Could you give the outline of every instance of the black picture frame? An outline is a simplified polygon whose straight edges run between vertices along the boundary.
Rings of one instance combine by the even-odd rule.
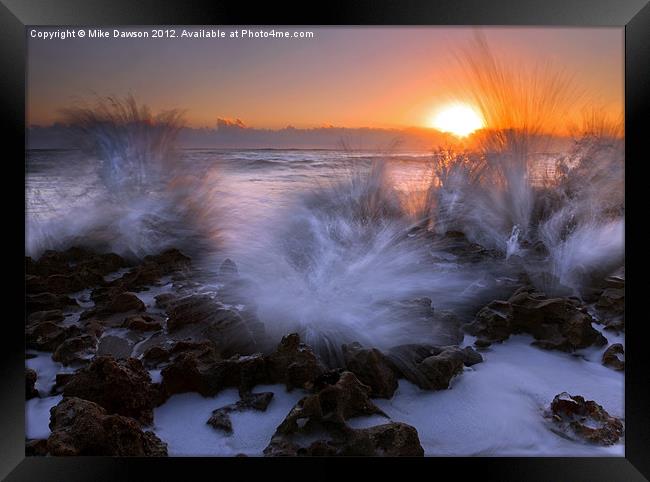
[[[473,475],[496,480],[636,481],[650,479],[650,424],[649,355],[645,317],[634,317],[635,307],[640,314],[644,308],[639,286],[648,285],[637,257],[643,258],[643,222],[646,201],[633,202],[633,182],[642,182],[642,165],[648,162],[645,117],[650,110],[650,5],[647,0],[406,0],[343,0],[295,5],[225,1],[138,0],[0,0],[0,94],[3,115],[5,192],[11,188],[20,189],[21,168],[19,160],[25,150],[25,123],[26,25],[356,25],[448,25],[619,26],[625,28],[626,221],[626,314],[627,318],[625,396],[626,439],[625,458],[503,458],[348,459],[338,458],[320,459],[204,458],[24,457],[24,324],[24,307],[19,300],[24,300],[24,261],[20,251],[24,249],[24,216],[12,195],[5,204],[15,217],[18,231],[23,227],[23,235],[7,234],[6,251],[7,282],[5,288],[7,310],[2,321],[0,381],[2,396],[0,403],[0,477],[10,481],[35,480],[51,481],[104,480],[163,480],[197,477],[200,470],[212,478],[236,475],[241,480],[250,469],[278,469],[279,475],[293,473],[305,478],[328,473],[346,475],[351,464],[364,463],[364,469],[385,472],[390,468],[405,477],[440,477],[449,470],[461,477]],[[412,466],[421,476],[410,472],[406,465]],[[17,282],[22,272],[22,285]]]

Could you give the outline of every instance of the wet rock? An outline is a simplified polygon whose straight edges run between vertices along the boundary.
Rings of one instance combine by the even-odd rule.
[[[225,278],[230,278],[238,276],[239,273],[236,264],[230,259],[228,258],[221,263],[219,270],[219,276]]]
[[[67,397],[76,397],[95,402],[103,407],[110,413],[115,413],[134,418],[146,424],[152,423],[153,415],[152,410],[158,400],[158,392],[153,386],[148,372],[137,359],[117,360],[109,356],[96,356],[88,366],[79,370],[64,387],[63,394]]]
[[[25,446],[25,456],[44,456],[48,455],[47,443],[47,439],[33,439],[31,440],[27,440]]]
[[[135,420],[124,416],[108,414],[103,407],[91,401],[73,397],[64,399],[50,411],[50,428],[52,432],[47,441],[47,448],[49,453],[54,456],[100,455],[105,456],[167,456],[167,446],[152,432],[145,432]]]
[[[52,356],[52,359],[65,365],[69,365],[75,363],[84,362],[91,358],[95,354],[97,347],[97,339],[93,336],[85,334],[67,339],[57,347]]]
[[[482,361],[482,356],[470,347],[460,348],[456,346],[438,346],[414,344],[397,346],[391,349],[388,354],[388,358],[397,374],[423,389],[430,390],[439,390],[448,388],[452,378],[463,372],[463,366],[471,366]]]
[[[168,396],[175,393],[190,392],[197,392],[205,396],[213,396],[224,388],[233,387],[239,388],[240,394],[246,394],[257,384],[267,381],[266,361],[261,354],[242,356],[236,356],[226,359],[220,359],[214,348],[195,351],[184,351],[174,356],[172,362],[161,371],[163,392]]]
[[[142,358],[145,364],[150,367],[154,367],[159,365],[161,363],[168,361],[170,354],[168,350],[163,347],[158,345],[154,345],[146,350],[143,354]]]
[[[86,319],[92,317],[107,317],[119,313],[127,313],[132,311],[139,312],[145,311],[146,308],[144,304],[135,294],[128,292],[121,292],[111,297],[103,303],[99,304],[95,307],[82,313],[80,317],[82,319]]]
[[[37,378],[37,374],[34,370],[27,368],[25,376],[26,382],[26,400],[40,396],[35,387],[35,385]]]
[[[49,321],[45,321],[31,325],[26,328],[26,347],[41,351],[55,351],[66,339],[82,335],[81,330],[75,326],[65,326]]]
[[[170,293],[163,293],[154,297],[155,301],[155,306],[159,308],[166,309],[177,299],[177,295]]]
[[[346,429],[345,421],[355,416],[376,414],[385,415],[369,398],[371,391],[370,387],[361,383],[352,372],[343,372],[335,384],[327,386],[315,394],[303,398],[296,404],[276,430],[276,435],[284,436],[302,432],[307,432],[316,427],[323,427],[327,429],[337,431]]]
[[[97,349],[97,355],[109,355],[116,359],[126,359],[130,357],[133,351],[133,344],[128,340],[122,337],[110,335],[107,335],[102,337],[99,341]]]
[[[28,314],[32,314],[35,312],[41,311],[62,310],[74,306],[78,306],[78,303],[73,298],[63,295],[44,292],[46,293],[32,294],[26,295],[26,309]]]
[[[252,393],[246,394],[237,402],[220,408],[213,411],[211,416],[207,423],[215,428],[223,431],[227,433],[233,433],[231,418],[229,413],[251,409],[258,411],[265,411],[270,403],[274,395],[272,392],[263,392],[261,393]]]
[[[614,369],[614,370],[623,371],[625,368],[624,348],[622,344],[618,343],[617,344],[613,344],[607,348],[603,354],[602,359],[603,365],[607,366]]]
[[[602,293],[596,303],[596,308],[602,311],[619,315],[624,315],[625,297],[625,293],[624,286],[620,288],[606,288]]]
[[[133,330],[138,331],[156,331],[162,329],[162,320],[158,317],[147,314],[140,314],[127,317],[123,323],[123,327]]]
[[[63,321],[65,317],[64,316],[62,311],[57,309],[57,310],[38,311],[31,313],[27,319],[27,325],[32,325],[40,323],[44,321],[48,321],[56,323]]]
[[[156,255],[146,256],[141,264],[133,268],[132,270],[113,282],[112,286],[123,291],[140,291],[158,283],[161,278],[181,270],[187,270],[191,268],[191,259],[176,249],[171,249]]]
[[[550,298],[530,287],[525,287],[518,290],[507,302],[497,301],[491,303],[479,311],[474,321],[465,327],[467,332],[478,337],[481,344],[505,341],[511,334],[524,333],[530,334],[536,339],[533,344],[542,348],[569,352],[594,345],[602,347],[607,341],[592,325],[593,319],[575,298]]]
[[[384,355],[378,350],[374,348],[364,349],[359,343],[355,343],[342,346],[343,355],[345,362],[346,368],[357,376],[361,382],[369,386],[372,390],[371,394],[373,397],[388,398],[392,397],[398,386],[397,376]]]
[[[52,393],[60,393],[65,385],[74,377],[74,373],[57,373],[55,379],[55,384],[52,390]]]
[[[393,422],[386,424],[364,429],[349,430],[343,435],[339,435],[330,439],[317,440],[305,448],[296,443],[281,437],[275,436],[264,451],[265,456],[424,456],[424,451],[420,443],[416,428],[403,423]]]
[[[624,428],[621,420],[610,415],[602,406],[591,400],[586,400],[580,396],[574,396],[564,392],[555,396],[551,404],[550,412],[555,429],[563,435],[573,439],[577,439],[601,445],[611,445],[617,443],[623,434]]]
[[[311,388],[315,379],[324,373],[326,369],[319,359],[314,353],[311,348],[300,342],[300,338],[298,334],[294,333],[283,337],[275,352],[267,357],[267,366],[270,379],[275,383],[284,383],[289,390],[296,388]]]

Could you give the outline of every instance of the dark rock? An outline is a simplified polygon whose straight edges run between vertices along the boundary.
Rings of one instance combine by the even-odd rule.
[[[238,269],[236,265],[232,260],[228,258],[228,259],[224,260],[220,266],[219,270],[219,274],[221,277],[228,278],[235,277],[239,275]]]
[[[624,286],[620,288],[606,288],[602,293],[596,303],[596,308],[602,311],[619,315],[624,314],[625,298],[625,293]]]
[[[623,371],[625,368],[624,348],[622,344],[618,343],[612,345],[607,348],[603,354],[602,359],[603,366],[604,365],[619,371]]]
[[[27,368],[26,371],[26,400],[40,396],[35,387],[35,385],[37,378],[37,374],[34,370]]]
[[[562,434],[571,438],[577,438],[589,442],[601,445],[611,445],[617,443],[623,434],[624,427],[622,421],[608,414],[603,407],[590,400],[586,401],[583,397],[571,395],[564,392],[555,396],[551,404],[551,410],[552,420],[556,427]]]
[[[592,325],[593,319],[575,298],[549,298],[529,287],[520,288],[508,301],[494,301],[479,311],[474,321],[464,327],[467,332],[478,337],[477,343],[484,344],[505,341],[511,334],[524,333],[531,334],[536,340],[533,344],[542,348],[559,350],[568,352],[594,345],[602,347],[607,341]]]
[[[156,345],[149,348],[144,352],[142,357],[145,362],[148,366],[156,366],[161,363],[169,360],[170,355],[168,350],[161,346]]]
[[[97,339],[93,336],[84,334],[79,336],[66,339],[66,340],[57,347],[52,356],[52,359],[65,365],[86,361],[92,357],[96,351],[97,347]]]
[[[63,392],[64,396],[81,398],[95,402],[102,406],[110,413],[115,413],[134,418],[146,424],[152,423],[153,415],[152,410],[158,400],[158,392],[152,385],[149,373],[144,368],[139,360],[132,358],[125,360],[116,360],[109,356],[96,356],[88,366],[79,370],[64,387]]]
[[[171,293],[163,293],[154,297],[155,301],[155,306],[159,308],[166,309],[177,299],[177,296]]]
[[[82,335],[81,330],[75,326],[65,326],[49,321],[44,321],[39,323],[31,325],[26,328],[26,343],[28,348],[44,351],[55,351],[66,339]]]
[[[167,446],[152,432],[144,432],[136,421],[120,415],[109,415],[105,409],[96,403],[78,398],[73,397],[63,399],[59,404],[51,409],[50,428],[52,432],[47,441],[47,448],[49,453],[54,456],[100,455],[104,456],[167,456]]]
[[[296,404],[276,430],[276,435],[285,436],[309,430],[316,426],[321,426],[331,430],[345,430],[346,426],[345,421],[355,416],[376,414],[385,415],[369,398],[371,388],[362,384],[352,372],[343,372],[335,384],[326,387],[317,393],[303,398]]]
[[[26,309],[29,314],[40,311],[62,310],[72,306],[78,306],[78,303],[74,299],[64,295],[49,293],[30,294],[26,295]]]
[[[31,440],[27,440],[25,446],[25,456],[44,456],[48,455],[47,443],[47,439],[33,439]]]
[[[267,357],[267,365],[270,378],[274,383],[285,383],[288,389],[290,390],[296,387],[301,388],[311,388],[315,379],[324,373],[326,369],[319,359],[308,346],[300,342],[300,336],[294,333],[283,337],[275,352]]]
[[[222,407],[213,411],[211,416],[207,423],[215,428],[223,431],[227,433],[232,433],[233,431],[230,417],[230,413],[250,409],[258,411],[265,411],[270,403],[274,394],[271,392],[263,392],[261,393],[250,393],[246,394],[236,403]]]
[[[102,337],[99,341],[97,348],[97,355],[109,355],[116,359],[126,359],[132,356],[133,349],[133,343],[122,337],[110,335]]]
[[[392,422],[390,423],[363,429],[354,430],[352,434],[343,446],[338,451],[337,455],[354,456],[424,456],[424,451],[420,443],[418,434],[415,428],[404,423]]]
[[[108,302],[82,314],[82,318],[88,318],[90,314],[97,316],[105,316],[120,313],[126,313],[132,311],[140,312],[145,310],[146,308],[144,304],[135,294],[128,292],[122,292],[111,298]]]
[[[64,320],[64,316],[62,311],[58,309],[57,310],[37,311],[30,314],[27,320],[27,325],[32,325],[40,323],[44,321],[49,321],[54,323],[58,323]]]
[[[470,366],[482,362],[482,356],[470,347],[460,348],[456,346],[437,346],[413,344],[409,345],[401,345],[393,348],[389,351],[388,358],[397,374],[424,389],[431,390],[447,389],[452,378],[463,372],[463,365]]]
[[[133,330],[140,331],[156,331],[162,329],[162,321],[160,318],[147,314],[138,314],[126,318],[123,324],[123,327]]]
[[[361,382],[369,386],[372,390],[371,395],[374,397],[387,398],[391,398],[398,386],[397,376],[384,355],[378,350],[374,348],[364,349],[359,343],[355,343],[348,345],[343,345],[342,349],[345,362],[346,368],[357,376]]]
[[[53,388],[53,393],[57,393],[61,392],[64,386],[74,377],[74,373],[57,373],[55,379],[55,384]]]

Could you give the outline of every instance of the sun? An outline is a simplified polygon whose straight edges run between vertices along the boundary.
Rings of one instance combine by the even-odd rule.
[[[444,106],[433,114],[429,123],[430,126],[443,132],[451,133],[459,137],[464,137],[485,126],[483,118],[477,111],[467,104],[458,103]]]

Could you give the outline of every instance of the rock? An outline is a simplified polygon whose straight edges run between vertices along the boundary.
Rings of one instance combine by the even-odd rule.
[[[236,264],[230,259],[228,258],[221,263],[219,270],[219,276],[226,278],[230,278],[238,276],[239,273]]]
[[[115,413],[136,419],[148,425],[153,419],[153,408],[158,401],[158,392],[153,386],[148,372],[137,359],[117,360],[109,356],[96,356],[88,366],[79,370],[64,387],[63,391],[64,397],[77,397],[97,403],[106,409],[108,413]]]
[[[79,336],[66,339],[66,340],[57,347],[52,356],[52,359],[65,365],[69,365],[74,363],[83,362],[89,359],[95,354],[97,347],[97,339],[93,336],[84,334]]]
[[[26,371],[26,400],[40,396],[35,387],[35,385],[37,378],[37,374],[34,370],[27,368]]]
[[[162,321],[160,318],[147,314],[138,314],[126,318],[123,324],[123,327],[133,330],[140,331],[156,331],[162,329]]]
[[[269,376],[273,383],[284,383],[289,390],[296,388],[311,388],[315,379],[324,373],[326,369],[319,359],[308,346],[300,342],[300,338],[298,334],[294,333],[283,337],[275,352],[270,355],[266,358]]]
[[[143,302],[134,294],[130,292],[120,292],[112,291],[101,296],[95,295],[96,289],[93,294],[96,306],[81,313],[80,317],[81,321],[90,318],[110,318],[112,315],[131,312],[144,312],[146,308]]]
[[[616,370],[623,371],[625,368],[624,348],[622,344],[618,343],[617,344],[613,344],[607,348],[603,354],[602,359],[603,365],[607,366]]]
[[[132,356],[133,348],[133,344],[128,340],[122,337],[110,335],[102,337],[99,341],[97,349],[97,355],[109,355],[116,359],[126,359]]]
[[[594,345],[603,346],[607,340],[591,326],[594,320],[580,305],[580,301],[573,298],[549,298],[529,287],[520,288],[508,301],[494,301],[479,311],[474,321],[464,327],[467,332],[478,337],[478,342],[482,344],[505,341],[511,334],[524,333],[530,334],[535,338],[534,345],[547,349],[554,349],[568,352]]]
[[[50,293],[44,292],[46,293],[32,294],[26,295],[26,309],[29,315],[39,311],[62,310],[72,306],[78,306],[76,300],[64,295]]]
[[[160,363],[168,361],[170,355],[168,350],[161,346],[156,345],[147,349],[143,354],[142,358],[147,366],[154,367],[160,364]]]
[[[25,456],[44,456],[48,455],[47,444],[47,439],[33,439],[31,440],[27,440],[25,446]]]
[[[189,269],[191,266],[191,258],[181,253],[178,249],[173,248],[165,251],[157,255],[146,256],[143,261],[143,264],[154,264],[160,268],[165,275],[178,271]]]
[[[78,398],[73,397],[63,399],[59,404],[50,410],[50,428],[52,432],[47,441],[47,448],[49,453],[54,456],[69,456],[90,455],[113,456],[167,456],[167,446],[152,432],[144,432],[135,420],[119,415],[109,415],[105,409],[96,403]]]
[[[81,330],[75,326],[65,326],[49,321],[45,321],[31,325],[26,328],[26,347],[41,351],[55,351],[66,339],[82,335]]]
[[[132,269],[132,270],[113,282],[112,286],[122,291],[141,291],[149,286],[157,284],[162,277],[173,273],[180,270],[187,270],[191,268],[191,259],[176,249],[171,249],[156,255],[146,256],[141,264]]]
[[[571,395],[564,392],[555,396],[550,407],[553,422],[560,433],[571,438],[577,438],[589,442],[601,445],[612,445],[618,442],[623,434],[623,423],[619,419],[608,414],[603,407],[590,400],[586,401],[583,397]]]
[[[65,385],[74,377],[74,373],[57,373],[55,379],[55,384],[52,391],[54,393],[60,393]]]
[[[177,296],[171,293],[163,293],[154,297],[155,301],[155,306],[159,308],[166,309],[177,299]]]
[[[317,440],[306,447],[302,447],[296,443],[278,435],[274,436],[269,444],[264,450],[264,456],[424,456],[424,451],[420,443],[418,434],[415,428],[404,423],[392,422],[390,423],[363,429],[348,429],[344,434],[340,434],[328,440]]]
[[[342,350],[346,368],[357,376],[361,382],[369,386],[372,390],[371,395],[374,397],[387,398],[391,398],[398,386],[397,376],[384,355],[378,350],[374,348],[364,349],[359,343],[354,343],[349,345],[343,345]]]
[[[201,351],[184,351],[175,356],[172,362],[160,372],[163,378],[162,385],[162,390],[168,396],[175,393],[190,392],[197,392],[205,396],[213,396],[223,389],[229,387],[237,387],[242,395],[248,393],[257,384],[267,381],[266,359],[260,354],[245,356],[234,356],[225,360],[219,359],[214,348]]]
[[[62,311],[58,309],[55,310],[39,311],[31,313],[27,319],[27,325],[34,325],[45,321],[49,321],[54,323],[58,323],[64,320],[64,316]]]
[[[302,398],[290,412],[276,430],[276,435],[285,436],[301,432],[308,432],[315,427],[323,427],[327,429],[337,431],[346,429],[346,420],[355,416],[376,414],[385,415],[369,398],[371,388],[362,384],[352,372],[343,372],[336,384],[327,386],[316,394]]]
[[[448,388],[452,378],[463,372],[463,366],[471,366],[482,361],[482,356],[470,347],[460,348],[456,346],[437,346],[413,344],[409,345],[401,345],[393,348],[389,351],[388,358],[394,369],[398,375],[410,381],[423,389],[430,390],[439,390]]]
[[[624,315],[625,299],[625,293],[624,286],[620,288],[606,288],[602,293],[596,303],[596,308],[602,311],[619,315]]]
[[[243,410],[250,409],[258,411],[265,411],[270,403],[274,394],[271,392],[264,392],[260,393],[250,393],[245,395],[236,403],[222,407],[213,411],[211,416],[207,423],[217,429],[222,430],[227,433],[233,433],[232,424],[230,418],[230,413]]]
[[[338,451],[337,455],[354,456],[424,456],[424,451],[420,443],[418,434],[415,428],[404,423],[391,422],[391,423],[381,425],[368,428],[355,430],[342,447]]]

